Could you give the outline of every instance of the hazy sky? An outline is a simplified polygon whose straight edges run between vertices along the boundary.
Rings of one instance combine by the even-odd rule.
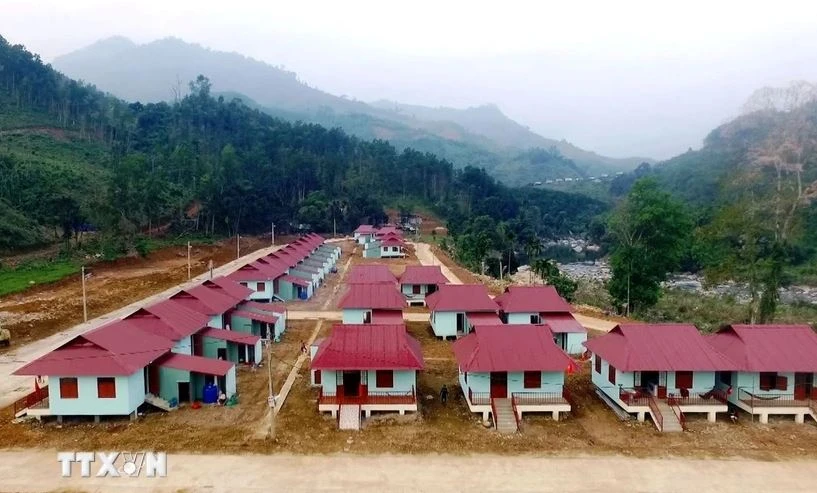
[[[547,137],[566,139],[582,147],[613,156],[638,155],[665,158],[699,145],[708,131],[734,116],[751,91],[763,85],[781,85],[795,79],[817,80],[817,2],[761,2],[721,0],[673,2],[639,1],[547,2],[422,0],[408,2],[370,1],[303,1],[105,0],[0,0],[0,33],[13,43],[22,43],[47,61],[107,36],[122,35],[141,43],[172,35],[219,50],[234,51],[296,71],[302,80],[327,91],[369,101],[383,98],[424,105],[463,107],[493,102],[514,119]]]

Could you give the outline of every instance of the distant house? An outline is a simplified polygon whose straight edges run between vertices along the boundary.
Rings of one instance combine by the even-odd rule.
[[[403,295],[407,298],[409,304],[418,304],[425,305],[425,296],[436,291],[440,285],[446,284],[450,281],[444,276],[440,267],[435,265],[431,266],[410,265],[406,267],[399,279],[400,284]]]
[[[277,340],[282,336],[286,329],[286,322],[287,310],[282,306],[277,304],[253,302],[244,302],[236,307],[236,310],[231,313],[231,329],[235,331],[241,331],[256,335],[265,340]]]
[[[711,346],[726,356],[732,363],[732,367],[722,368],[715,377],[717,388],[727,393],[729,402],[751,414],[759,416],[761,423],[767,423],[769,415],[793,415],[797,423],[803,423],[806,415],[817,419],[817,392],[814,384],[817,371],[817,336],[811,326],[805,325],[729,325],[707,339]]]
[[[368,225],[360,225],[354,232],[354,237],[355,241],[359,244],[365,244],[373,240],[374,235],[377,230],[374,226]]]
[[[279,279],[285,275],[288,269],[280,263],[276,266],[269,263],[260,261],[255,262],[245,265],[227,276],[228,278],[245,286],[253,291],[249,296],[250,299],[260,301],[273,301],[276,297],[277,293],[280,289],[280,283]]]
[[[405,256],[405,243],[402,238],[396,235],[390,235],[376,239],[366,244],[363,253],[363,258],[399,258]]]
[[[389,284],[353,284],[348,286],[348,290],[340,301],[339,306],[342,310],[343,324],[403,324],[402,310],[405,305],[405,299],[397,289]]]
[[[432,329],[435,335],[443,338],[456,337],[468,334],[474,325],[491,325],[502,324],[497,314],[499,307],[489,295],[485,286],[481,284],[463,284],[457,285],[447,284],[439,286],[438,290],[426,297],[426,304],[431,311],[430,321]]]
[[[319,412],[330,412],[333,417],[338,417],[339,426],[344,429],[356,429],[360,428],[361,412],[368,418],[374,410],[404,413],[418,410],[417,391],[417,372],[424,367],[423,356],[419,342],[408,335],[404,325],[338,325],[333,326],[330,336],[313,345],[311,353],[311,382],[320,388],[318,399]]]
[[[629,413],[635,414],[642,422],[648,413],[660,431],[681,431],[680,415],[686,413],[706,413],[709,421],[715,421],[717,412],[727,412],[726,393],[716,385],[716,372],[732,366],[731,362],[722,354],[711,346],[693,324],[619,324],[607,334],[589,340],[583,344],[592,352],[592,382],[613,403]]]
[[[516,417],[522,418],[523,413],[536,412],[550,412],[556,421],[561,413],[570,411],[571,407],[564,395],[565,372],[574,370],[576,365],[553,341],[553,335],[545,325],[477,325],[471,333],[454,342],[453,349],[459,368],[459,381],[470,411],[482,414],[485,421],[495,410],[494,425],[506,425],[516,430]]]
[[[558,346],[569,354],[580,354],[584,352],[583,344],[587,339],[587,331],[572,315],[572,308],[558,293],[553,286],[509,286],[504,293],[494,299],[501,308],[500,314],[503,321],[509,324],[547,324],[553,332]]]
[[[372,264],[368,265],[364,264],[359,264],[351,267],[346,279],[346,284],[390,284],[397,286],[398,282],[395,276],[386,265]]]

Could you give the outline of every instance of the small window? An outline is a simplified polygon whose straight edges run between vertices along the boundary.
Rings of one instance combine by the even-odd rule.
[[[534,315],[530,315],[530,323],[533,324],[540,324],[541,322],[540,316],[537,314],[532,314]]]
[[[417,284],[416,284],[412,286],[412,293],[416,295],[422,294],[421,293],[421,286]]]
[[[616,370],[612,365],[608,365],[608,381],[612,384],[616,384]]]
[[[261,282],[259,282],[258,284],[257,282],[256,291],[259,292],[263,292],[265,289],[265,283]]]
[[[97,380],[97,388],[98,398],[116,398],[116,385],[115,378],[111,377],[98,377]]]
[[[594,368],[596,373],[601,374],[601,367],[602,367],[601,363],[601,359],[597,354],[595,355],[594,356]]]
[[[376,384],[377,388],[393,388],[393,370],[376,370]]]
[[[675,371],[675,387],[679,389],[689,389],[693,387],[693,373],[690,371]]]
[[[77,378],[60,378],[59,388],[60,390],[60,398],[65,399],[74,399],[78,398],[78,385]]]
[[[468,383],[468,373],[466,373],[468,372],[464,373],[464,379],[465,383]]]
[[[759,376],[759,388],[762,390],[771,390],[776,388],[777,378],[778,377],[776,372],[761,372]]]
[[[372,313],[369,311],[368,311],[364,313],[363,323],[366,324],[370,324],[371,322]]]
[[[538,371],[524,371],[524,388],[526,389],[541,388],[541,380],[542,374]]]
[[[320,385],[321,383],[321,369],[320,371],[319,369],[314,371],[314,382],[316,385]]]

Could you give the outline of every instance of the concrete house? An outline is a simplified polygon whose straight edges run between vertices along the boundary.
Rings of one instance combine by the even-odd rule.
[[[399,285],[396,277],[387,266],[378,264],[360,264],[352,266],[347,276],[346,283],[350,285],[355,284],[390,284],[396,287]]]
[[[565,372],[574,370],[577,365],[554,343],[552,331],[545,325],[521,325],[477,325],[472,332],[456,341],[452,346],[459,368],[459,382],[470,411],[483,414],[483,421],[495,412],[494,423],[500,431],[516,431],[524,412],[550,412],[554,420],[558,420],[559,414],[572,410],[564,392]]]
[[[330,336],[313,345],[311,364],[311,382],[320,388],[318,398],[318,408],[320,412],[329,412],[337,418],[341,429],[360,429],[361,413],[368,417],[374,412],[397,412],[402,414],[418,410],[417,389],[417,372],[424,367],[423,356],[419,342],[407,334],[404,325],[334,325]]]
[[[375,234],[377,230],[374,226],[368,225],[360,225],[354,232],[354,238],[357,244],[365,245],[367,243],[373,240]]]
[[[259,260],[241,267],[237,270],[227,276],[231,280],[237,282],[246,287],[253,290],[248,299],[269,302],[275,300],[277,294],[279,283],[278,279],[285,275],[288,269],[284,266],[280,264],[276,266],[264,261]]]
[[[282,305],[269,303],[262,303],[250,301],[241,303],[232,314],[232,320],[231,329],[235,331],[240,331],[259,336],[265,340],[278,340],[282,336],[286,329],[286,321],[287,311]]]
[[[450,281],[444,276],[440,267],[435,265],[431,266],[410,265],[406,267],[399,279],[402,293],[407,299],[409,305],[417,304],[424,305],[426,296],[436,291],[440,285],[446,284]]]
[[[817,369],[817,336],[811,326],[805,325],[732,325],[724,327],[715,334],[707,338],[710,345],[730,359],[732,366],[721,369],[716,375],[716,387],[726,393],[729,402],[751,414],[759,416],[761,423],[767,423],[769,415],[783,415],[794,416],[796,423],[803,423],[806,416],[817,419],[817,393],[814,386]]]
[[[364,248],[363,255],[364,258],[400,258],[406,256],[405,249],[406,244],[403,239],[398,235],[393,233],[383,237],[377,238],[367,243]]]
[[[344,324],[403,324],[402,310],[405,305],[405,299],[397,289],[392,284],[351,284],[339,303],[341,309]]]
[[[489,295],[485,286],[481,284],[463,284],[459,285],[447,284],[439,286],[438,290],[426,297],[426,304],[431,311],[430,321],[432,329],[435,335],[442,338],[457,337],[468,334],[475,325],[497,325],[502,323],[497,314],[499,307]]]
[[[635,414],[641,422],[648,413],[660,431],[681,431],[685,413],[705,413],[710,421],[715,421],[717,413],[727,411],[726,392],[717,387],[716,373],[733,365],[726,357],[711,346],[695,326],[688,324],[619,324],[607,334],[591,339],[584,343],[592,355],[592,381],[605,397],[608,405],[617,406],[628,413]]]
[[[558,346],[569,354],[577,355],[584,352],[583,344],[587,339],[587,331],[573,316],[571,306],[561,297],[553,286],[509,286],[504,293],[494,299],[501,308],[500,315],[504,322],[510,324],[547,324],[553,333]]]

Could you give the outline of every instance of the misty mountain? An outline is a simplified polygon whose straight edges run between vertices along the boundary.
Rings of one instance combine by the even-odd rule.
[[[293,72],[235,53],[220,52],[174,38],[168,38],[141,45],[122,37],[112,37],[55,59],[53,66],[70,77],[86,81],[116,96],[130,101],[153,102],[178,99],[188,93],[187,83],[202,73],[209,78],[215,92],[228,93],[275,116],[339,128],[360,138],[387,140],[399,150],[409,147],[435,154],[459,166],[473,165],[482,167],[509,184],[520,184],[551,178],[581,176],[603,172],[631,169],[645,159],[612,159],[579,149],[566,142],[544,138],[505,116],[496,106],[490,105],[462,110],[443,108],[436,109],[382,102],[371,104],[330,94],[308,85]],[[548,151],[551,159],[528,159],[531,148]]]

